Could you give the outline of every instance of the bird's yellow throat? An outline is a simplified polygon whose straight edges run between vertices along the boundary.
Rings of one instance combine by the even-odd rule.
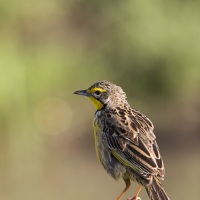
[[[92,97],[89,97],[91,101],[92,101],[96,108],[98,110],[102,109],[104,106],[104,104],[103,104],[98,100],[91,96]]]

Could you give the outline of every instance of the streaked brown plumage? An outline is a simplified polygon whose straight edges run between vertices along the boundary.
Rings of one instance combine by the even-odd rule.
[[[154,127],[151,121],[147,117],[131,107],[126,100],[126,95],[120,87],[107,81],[102,81],[94,84],[89,89],[75,92],[77,94],[88,96],[96,106],[97,110],[94,119],[94,131],[96,152],[98,158],[107,172],[115,179],[123,178],[125,182],[126,186],[117,199],[119,200],[129,188],[131,183],[130,181],[136,181],[139,183],[139,187],[133,200],[137,199],[141,186],[144,186],[151,200],[169,200],[164,190],[161,185],[161,181],[164,177],[165,172],[162,158],[159,152],[158,146],[156,142],[156,138],[153,131]]]

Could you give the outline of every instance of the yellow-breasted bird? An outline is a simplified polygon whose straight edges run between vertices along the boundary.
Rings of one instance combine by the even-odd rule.
[[[130,106],[126,99],[126,95],[122,88],[114,84],[104,80],[96,83],[87,89],[74,92],[76,94],[89,97],[94,104],[97,110],[95,113],[93,125],[95,142],[96,153],[99,160],[107,172],[115,179],[123,178],[125,182],[126,186],[116,200],[119,200],[129,188],[131,184],[131,181],[137,181],[139,185],[135,195],[131,200],[137,200],[142,186],[146,189],[148,195],[151,200],[169,200],[169,199],[161,184],[161,180],[164,178],[165,171],[163,161],[159,151],[155,136],[153,131],[154,127],[151,121],[144,115]]]

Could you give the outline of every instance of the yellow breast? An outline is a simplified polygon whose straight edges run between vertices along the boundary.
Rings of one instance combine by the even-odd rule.
[[[101,160],[100,159],[99,144],[99,137],[100,129],[96,120],[94,118],[93,125],[94,133],[95,147],[97,157],[100,162]]]

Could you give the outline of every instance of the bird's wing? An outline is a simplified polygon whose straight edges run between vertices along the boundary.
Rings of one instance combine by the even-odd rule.
[[[113,115],[108,115],[108,119],[105,119],[107,130],[105,128],[103,138],[111,150],[112,154],[124,165],[131,168],[136,173],[141,176],[145,178],[149,175],[155,175],[161,178],[165,177],[164,176],[164,166],[161,155],[160,155],[158,146],[156,142],[156,138],[153,132],[153,125],[150,120],[139,112],[132,109],[124,110],[120,108],[115,108]]]

